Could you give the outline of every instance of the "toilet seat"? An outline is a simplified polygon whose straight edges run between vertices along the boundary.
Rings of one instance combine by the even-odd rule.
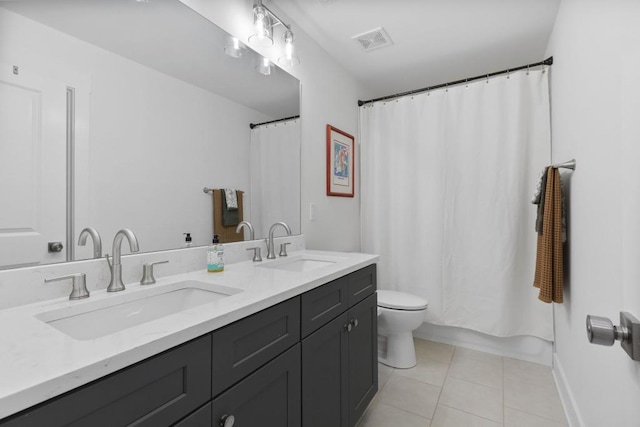
[[[378,290],[377,292],[378,300],[377,305],[384,308],[396,310],[411,311],[418,311],[426,309],[428,305],[428,301],[421,297],[401,292],[385,290]]]

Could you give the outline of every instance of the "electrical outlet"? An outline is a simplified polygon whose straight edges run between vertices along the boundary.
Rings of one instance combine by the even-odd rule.
[[[311,221],[315,221],[317,218],[317,204],[312,202],[312,203],[309,204],[309,220]]]

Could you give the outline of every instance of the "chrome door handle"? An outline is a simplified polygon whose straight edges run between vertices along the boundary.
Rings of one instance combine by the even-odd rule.
[[[590,343],[599,345],[612,346],[616,340],[621,341],[621,346],[633,360],[640,361],[640,321],[628,312],[620,312],[620,325],[616,327],[610,319],[603,317],[587,315],[586,320],[586,326],[588,339]]]

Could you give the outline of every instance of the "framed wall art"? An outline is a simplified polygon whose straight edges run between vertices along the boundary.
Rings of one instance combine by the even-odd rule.
[[[327,195],[331,196],[354,197],[355,176],[354,171],[355,142],[353,136],[328,124],[326,129],[327,169]]]

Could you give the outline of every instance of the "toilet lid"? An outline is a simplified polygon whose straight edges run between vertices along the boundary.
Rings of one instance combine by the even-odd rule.
[[[400,310],[422,310],[427,308],[428,304],[427,300],[418,296],[396,291],[382,290],[377,290],[378,300],[377,305],[381,307]]]

